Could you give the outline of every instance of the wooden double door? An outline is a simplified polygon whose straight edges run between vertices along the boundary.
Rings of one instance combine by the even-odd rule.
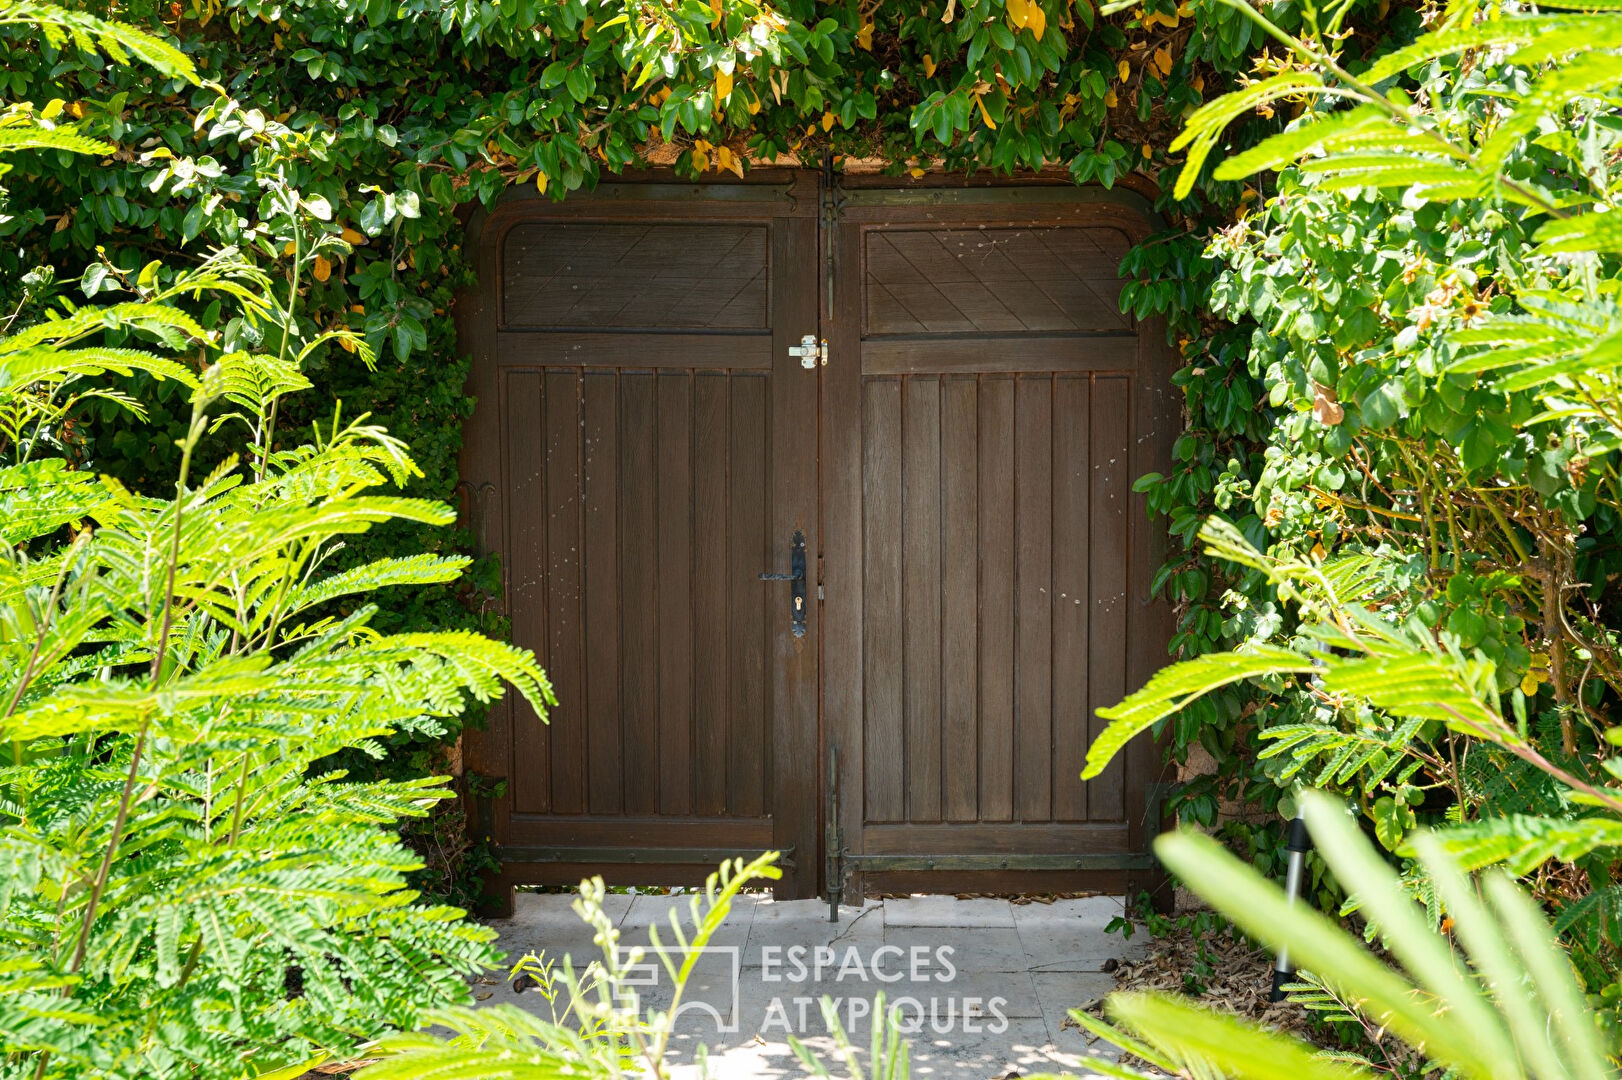
[[[541,656],[560,699],[547,721],[510,699],[466,743],[474,826],[493,840],[503,868],[491,885],[498,906],[516,884],[570,884],[588,873],[627,883],[700,881],[722,857],[780,848],[789,862],[778,895],[813,896],[830,890],[1019,891],[1126,887],[1147,880],[1159,768],[1155,747],[1136,744],[1098,780],[1078,779],[1099,706],[1116,702],[1163,662],[1170,615],[1148,592],[1165,545],[1131,483],[1168,463],[1178,421],[1161,328],[1120,314],[1118,261],[1151,223],[1133,198],[1066,187],[829,186],[810,173],[755,174],[749,184],[616,183],[560,204],[527,197],[504,202],[473,225],[481,285],[457,306],[477,403],[462,459],[468,516],[482,549],[499,555],[513,640]]]

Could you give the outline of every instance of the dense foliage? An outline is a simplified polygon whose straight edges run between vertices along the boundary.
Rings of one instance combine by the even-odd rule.
[[[1364,1080],[1376,1076],[1453,1076],[1475,1080],[1603,1080],[1616,1074],[1566,961],[1535,904],[1506,874],[1495,872],[1473,881],[1459,869],[1435,834],[1415,837],[1426,873],[1456,917],[1458,946],[1439,937],[1375,847],[1357,830],[1338,801],[1313,791],[1302,800],[1312,836],[1342,881],[1356,884],[1401,970],[1386,966],[1325,915],[1306,910],[1206,837],[1190,833],[1161,837],[1156,852],[1207,901],[1256,937],[1324,974],[1320,998],[1347,1022],[1365,1024],[1382,1035],[1379,1054],[1321,1053],[1312,1047],[1166,994],[1113,993],[1105,1004],[1119,1028],[1074,1009],[1075,1020],[1164,1072],[1148,1073],[1104,1061],[1090,1066],[1121,1080],[1145,1080],[1154,1075],[1211,1078],[1300,1078],[1304,1080]]]
[[[153,261],[132,275],[100,262],[84,275],[110,303],[75,309],[71,303],[0,336],[0,941],[0,1075],[23,1077],[231,1077],[303,1060],[317,1047],[347,1050],[434,1007],[466,1000],[466,977],[494,960],[489,931],[464,921],[460,909],[421,902],[404,877],[419,864],[390,827],[449,795],[441,779],[355,781],[329,763],[341,751],[377,753],[376,741],[401,728],[436,734],[473,699],[488,701],[510,680],[541,710],[551,694],[531,654],[460,630],[379,633],[375,590],[455,579],[467,560],[427,553],[333,569],[329,562],[345,541],[391,519],[443,527],[453,515],[443,504],[377,492],[416,471],[404,446],[363,417],[334,416],[305,444],[279,449],[273,437],[282,401],[310,384],[299,368],[310,352],[346,330],[304,339],[295,320],[298,275],[344,243],[324,201],[279,182],[263,187],[258,227],[242,243],[288,254],[292,285],[271,280],[239,247],[216,248],[174,267]],[[59,456],[67,422],[93,401],[143,417],[143,402],[118,386],[135,372],[177,387],[190,406],[170,492],[144,496]],[[157,38],[63,9],[29,4],[7,12],[53,41],[195,85],[191,61]],[[0,125],[0,149],[108,155],[114,148],[18,108]],[[209,470],[198,468],[204,447],[220,460]],[[344,597],[357,599],[342,616],[327,613]]]
[[[1617,15],[1550,20],[1463,3],[1439,8],[1360,4],[1272,4],[1263,20],[1224,0],[1159,0],[1112,15],[1081,0],[783,1],[522,0],[133,0],[116,11],[147,29],[133,66],[78,13],[42,8],[63,30],[40,35],[0,0],[0,49],[8,98],[0,148],[16,147],[0,222],[0,295],[23,350],[160,341],[174,357],[4,369],[26,393],[0,403],[0,439],[22,461],[6,499],[62,489],[78,500],[7,541],[30,567],[19,643],[80,579],[118,584],[137,616],[98,606],[83,647],[49,655],[65,687],[94,674],[83,648],[119,648],[149,664],[153,565],[177,566],[173,599],[227,637],[179,628],[173,666],[148,674],[148,688],[251,650],[256,678],[309,677],[298,665],[398,648],[408,664],[369,673],[377,721],[313,719],[277,698],[272,767],[249,762],[236,711],[150,741],[138,726],[77,737],[103,786],[79,816],[31,828],[104,830],[65,880],[96,882],[99,853],[169,807],[180,860],[219,846],[216,785],[236,767],[247,810],[328,797],[327,769],[368,769],[382,810],[323,809],[351,822],[394,820],[436,791],[413,783],[464,715],[449,691],[432,696],[432,721],[386,697],[387,679],[482,679],[422,642],[472,642],[499,568],[467,570],[443,510],[395,499],[346,522],[315,513],[331,499],[364,507],[384,477],[426,500],[453,496],[465,369],[447,313],[470,276],[458,246],[467,212],[516,186],[556,199],[620,170],[663,163],[684,177],[726,178],[771,161],[814,168],[871,158],[896,173],[1064,167],[1079,182],[1155,179],[1185,118],[1190,163],[1157,201],[1169,228],[1127,256],[1125,304],[1138,316],[1163,315],[1188,364],[1176,375],[1189,409],[1174,471],[1139,483],[1186,549],[1158,578],[1181,615],[1174,650],[1187,657],[1246,642],[1242,654],[1187,668],[1125,707],[1099,758],[1127,734],[1166,721],[1176,754],[1202,745],[1218,769],[1183,792],[1184,813],[1211,823],[1223,797],[1289,809],[1296,784],[1348,793],[1396,858],[1420,822],[1443,822],[1471,862],[1507,861],[1557,907],[1596,1002],[1612,1004],[1622,910],[1606,796],[1609,710],[1622,685],[1610,576],[1617,571],[1617,348]],[[231,984],[131,964],[107,970],[173,993],[267,991],[275,964]],[[352,855],[391,912],[407,860],[380,836]],[[227,576],[204,522],[272,560],[263,591]],[[1380,694],[1401,677],[1455,694],[1466,720]],[[54,685],[24,647],[14,710]],[[277,533],[273,513],[314,513],[325,533]],[[1211,531],[1222,560],[1200,554],[1195,536],[1214,510],[1237,526]],[[1270,869],[1274,835],[1236,825],[1260,866]],[[265,1039],[318,1039],[294,1008]],[[58,547],[60,526],[98,520],[80,547]],[[410,585],[379,610],[361,592],[388,582]],[[451,969],[477,959],[476,941],[440,949]],[[185,780],[135,799],[144,770]],[[315,996],[353,981],[314,966]],[[146,561],[110,566],[124,535]],[[419,469],[381,429],[410,433]],[[1443,913],[1423,871],[1410,868],[1411,885]],[[453,862],[461,850],[454,823],[439,832]],[[381,772],[367,758],[386,741],[396,752]],[[90,490],[88,464],[123,485]],[[241,416],[215,432],[197,426],[231,409]],[[1283,140],[1245,149],[1301,114]],[[246,1026],[204,1040],[221,1054]],[[1347,654],[1370,667],[1336,682]],[[91,376],[127,368],[117,392]],[[205,699],[162,699],[185,717]],[[343,909],[346,935],[373,916]]]
[[[92,160],[53,152],[19,154],[9,178],[14,198],[0,217],[0,305],[28,323],[62,302],[104,304],[112,285],[158,260],[163,285],[215,247],[232,246],[299,299],[296,338],[313,341],[325,330],[350,329],[379,359],[369,368],[346,335],[319,344],[303,362],[316,390],[289,402],[278,430],[294,437],[341,408],[409,437],[422,474],[407,481],[414,496],[452,500],[461,427],[470,407],[450,316],[455,291],[472,283],[460,246],[467,212],[517,186],[555,199],[622,169],[665,162],[679,175],[726,179],[772,161],[814,168],[873,158],[895,173],[1060,167],[1081,181],[1110,184],[1135,171],[1154,179],[1182,114],[1227,85],[1261,43],[1253,25],[1217,0],[1157,0],[1143,11],[1108,17],[1084,0],[871,0],[859,3],[599,0],[524,3],[355,0],[132,0],[116,14],[178,44],[213,88],[108,61],[71,38],[49,39],[0,23],[4,91],[47,122],[112,146]],[[1261,436],[1251,379],[1231,338],[1208,348],[1200,319],[1210,275],[1198,232],[1245,196],[1242,182],[1214,182],[1187,199],[1161,198],[1169,229],[1128,259],[1129,303],[1140,316],[1167,312],[1190,357],[1225,350],[1221,374],[1187,379],[1195,456],[1172,484],[1179,530],[1207,504],[1216,481],[1208,455],[1248,462],[1245,439]],[[59,429],[64,453],[152,493],[171,477],[191,407],[181,386],[137,374],[128,387],[149,415],[137,425],[109,404],[87,402]],[[457,581],[400,591],[375,617],[383,631],[424,624],[502,632],[489,603],[500,569],[482,562]],[[322,201],[338,236],[306,263],[249,241],[266,221],[260,192],[281,183]],[[466,547],[453,532],[392,521],[355,538],[333,565]],[[1166,587],[1188,609],[1177,647],[1195,651],[1220,642],[1223,622],[1203,572],[1182,571]],[[452,893],[448,872],[466,853],[455,820],[417,840],[436,871],[427,886]],[[384,775],[403,779],[444,763],[435,738],[401,732]],[[1418,18],[1399,3],[1346,46],[1357,52],[1413,32]],[[1279,119],[1256,115],[1244,127],[1271,131]]]
[[[1261,742],[1252,766],[1258,783],[1336,788],[1352,797],[1387,850],[1407,858],[1417,824],[1447,824],[1440,837],[1472,867],[1499,864],[1535,880],[1615,1037],[1622,888],[1616,877],[1622,834],[1622,730],[1611,717],[1622,689],[1615,587],[1622,409],[1618,380],[1622,249],[1622,18],[1612,14],[1475,18],[1461,7],[1452,22],[1365,67],[1344,68],[1333,54],[1333,30],[1287,41],[1292,54],[1271,76],[1189,118],[1190,176],[1236,110],[1282,100],[1306,105],[1292,129],[1221,163],[1216,175],[1238,177],[1280,167],[1276,191],[1256,214],[1217,235],[1210,250],[1226,264],[1212,291],[1216,311],[1255,323],[1247,362],[1268,390],[1271,419],[1260,477],[1219,484],[1217,500],[1255,511],[1234,525],[1217,518],[1202,531],[1208,552],[1234,569],[1228,630],[1242,647],[1178,664],[1107,715],[1115,721],[1090,754],[1090,775],[1131,735],[1189,705],[1211,727]],[[1411,884],[1440,922],[1450,907],[1422,867],[1410,863]],[[1235,684],[1258,676],[1268,693],[1257,699]]]

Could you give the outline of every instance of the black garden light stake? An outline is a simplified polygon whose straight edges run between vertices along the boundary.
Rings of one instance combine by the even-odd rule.
[[[1286,847],[1289,853],[1285,887],[1287,902],[1292,905],[1296,902],[1300,893],[1305,855],[1310,849],[1310,837],[1303,818],[1298,815],[1291,820]],[[1281,947],[1277,954],[1272,979],[1270,1001],[1277,1002],[1285,998],[1283,987],[1293,977],[1294,971],[1289,958],[1288,949]]]

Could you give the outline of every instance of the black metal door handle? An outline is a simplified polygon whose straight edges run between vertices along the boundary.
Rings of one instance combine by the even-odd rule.
[[[806,632],[806,618],[807,602],[805,538],[802,531],[796,530],[792,537],[790,573],[760,573],[759,581],[787,581],[791,583],[791,628],[795,637],[803,637]]]

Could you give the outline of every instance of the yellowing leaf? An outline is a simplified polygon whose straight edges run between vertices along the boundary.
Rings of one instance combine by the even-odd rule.
[[[1129,79],[1131,74],[1131,68],[1129,62],[1124,58],[1119,61],[1117,69],[1119,80],[1123,82]]]
[[[923,58],[923,65],[926,77],[932,77],[937,67],[936,63],[930,54],[926,53]]]
[[[912,166],[908,168],[909,174],[916,179],[923,178],[926,174],[926,170],[917,166]]]
[[[365,309],[363,304],[357,304],[351,305],[350,311],[356,314],[363,315],[365,314]]]
[[[289,256],[296,254],[297,248],[296,244],[290,241],[285,244],[283,250],[283,254]]]
[[[538,192],[544,194],[547,190],[549,183],[549,176],[543,169],[537,172],[535,181]]]
[[[342,230],[341,237],[344,241],[354,246],[366,242],[364,237],[360,232],[345,226]]]
[[[1539,683],[1532,673],[1528,672],[1523,677],[1519,685],[1522,693],[1528,697],[1536,695],[1538,691]]]
[[[40,115],[42,119],[49,120],[54,118],[62,112],[66,105],[64,99],[51,99],[41,111]]]
[[[327,281],[330,277],[332,269],[332,264],[323,256],[317,256],[314,261],[313,270],[313,274],[317,281],[322,282]]]
[[[825,112],[821,119],[821,126],[824,132],[830,132],[836,121],[835,115],[831,112]]]
[[[762,107],[760,101],[752,98],[747,102],[747,110],[750,115],[755,115],[759,113]]]
[[[723,17],[722,0],[710,0],[710,7],[713,14],[711,25],[719,25]]]
[[[995,129],[997,126],[986,107],[982,95],[976,94],[973,99],[978,106],[984,122],[988,128]]]
[[[859,47],[867,51],[871,51],[874,32],[874,24],[870,21],[863,23],[856,36],[856,41]]]
[[[1148,143],[1144,143],[1141,147],[1142,156],[1146,159],[1152,158],[1153,154],[1153,149],[1152,145]]]
[[[717,103],[723,102],[730,96],[733,86],[733,78],[730,73],[718,67],[715,74],[715,92]]]
[[[1115,91],[1112,89],[1107,91],[1104,97],[1104,102],[1108,108],[1112,109],[1118,107],[1118,99]]]
[[[341,348],[346,352],[353,353],[357,350],[354,342],[347,336],[338,338],[338,342]]]
[[[75,102],[68,105],[65,110],[68,115],[75,119],[82,119],[85,113],[82,103]]]
[[[1173,59],[1169,50],[1162,46],[1154,52],[1153,57],[1155,65],[1163,76],[1170,73],[1173,64]]]
[[[1030,0],[1005,0],[1005,8],[1009,22],[1014,29],[1021,29],[1027,25],[1029,16]]]
[[[744,175],[743,162],[728,147],[723,146],[716,148],[718,167],[731,171],[741,179]]]
[[[1327,426],[1334,426],[1340,424],[1344,418],[1344,408],[1339,404],[1333,389],[1314,382],[1314,392],[1312,414],[1317,421]]]
[[[941,20],[944,24],[948,24],[952,23],[955,17],[956,0],[949,0]]]
[[[1036,0],[1031,0],[1028,11],[1027,25],[1036,40],[1040,41],[1045,31],[1046,23],[1045,11]]]

